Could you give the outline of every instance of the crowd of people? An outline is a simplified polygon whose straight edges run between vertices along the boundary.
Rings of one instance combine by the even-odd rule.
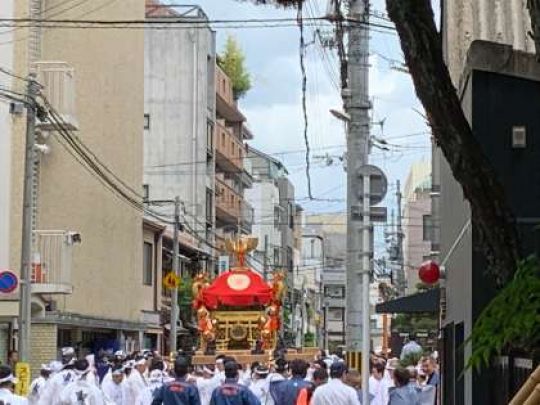
[[[358,371],[348,369],[342,357],[336,354],[329,356],[322,350],[310,363],[300,359],[287,360],[279,357],[269,365],[256,362],[248,366],[240,366],[233,357],[218,355],[212,365],[192,365],[191,357],[180,353],[172,363],[152,351],[138,352],[127,355],[120,351],[94,359],[93,355],[77,359],[74,348],[62,348],[62,359],[41,366],[40,376],[32,382],[27,399],[12,393],[16,380],[9,366],[0,366],[0,405],[7,405],[234,405],[357,405],[362,403],[361,375]],[[439,384],[436,363],[432,357],[423,358],[419,367],[401,368],[396,358],[388,360],[372,354],[369,387],[370,405],[433,405],[435,401],[435,387]]]

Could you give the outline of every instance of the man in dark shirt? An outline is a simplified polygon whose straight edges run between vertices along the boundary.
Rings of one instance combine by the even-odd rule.
[[[177,357],[174,365],[174,369],[176,377],[174,381],[165,384],[155,391],[152,405],[201,405],[199,394],[196,386],[186,381],[186,379],[189,369],[189,360],[185,357]]]
[[[290,379],[281,381],[271,382],[270,392],[276,405],[295,405],[300,391],[304,388],[310,387],[312,384],[305,380],[307,374],[308,364],[304,361],[300,359],[295,359],[289,363],[290,370],[292,375]]]
[[[233,360],[228,360],[224,362],[225,382],[219,387],[214,390],[211,398],[210,405],[261,405],[259,400],[248,387],[243,386],[238,383],[238,375],[239,365]]]
[[[427,378],[427,385],[438,386],[440,382],[440,378],[437,370],[437,365],[435,360],[432,356],[427,356],[422,359],[421,368]]]

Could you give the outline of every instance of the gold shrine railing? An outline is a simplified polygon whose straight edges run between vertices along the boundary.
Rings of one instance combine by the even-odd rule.
[[[217,351],[234,350],[249,350],[255,348],[256,341],[260,338],[260,317],[264,315],[264,311],[211,311],[211,317],[217,321],[216,346]],[[274,335],[272,345],[275,346],[275,337]]]

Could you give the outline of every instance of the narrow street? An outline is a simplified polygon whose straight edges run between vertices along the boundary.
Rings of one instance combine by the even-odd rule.
[[[540,156],[540,0],[198,0],[186,3],[176,0],[2,0],[0,8],[0,405],[522,405],[540,404],[540,197],[539,191]]]

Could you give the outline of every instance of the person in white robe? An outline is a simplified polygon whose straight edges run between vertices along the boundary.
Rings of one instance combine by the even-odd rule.
[[[103,381],[102,386],[102,390],[105,395],[112,404],[116,405],[127,405],[124,399],[125,391],[125,382],[124,380],[125,376],[123,367],[120,364],[110,371],[111,378]]]
[[[202,377],[195,377],[195,381],[199,394],[201,405],[209,405],[210,403],[212,394],[215,389],[221,385],[219,379],[215,378],[215,373],[216,375],[218,370],[214,371],[205,366],[202,371]]]
[[[263,405],[268,404],[270,400],[269,385],[268,379],[269,375],[269,369],[261,364],[254,370],[252,382],[249,388],[259,400]]]
[[[111,403],[106,400],[106,398],[104,394],[95,384],[91,377],[87,378],[91,375],[92,370],[89,363],[86,359],[80,359],[75,362],[73,371],[75,375],[74,379],[63,388],[57,399],[57,405],[107,405]]]
[[[62,370],[59,371],[51,376],[43,388],[37,403],[39,405],[55,405],[59,404],[59,400],[60,394],[65,387],[76,379],[76,375],[74,371],[75,355],[75,350],[71,347],[64,347],[62,350]]]
[[[145,373],[147,369],[147,363],[146,359],[142,358],[137,358],[135,362],[134,366],[126,380],[126,391],[125,389],[126,396],[125,398],[126,404],[132,405],[135,404],[137,399],[142,392],[148,385],[145,377]]]
[[[52,371],[50,364],[42,364],[40,370],[40,376],[33,380],[31,384],[29,389],[28,400],[29,404],[32,405],[38,404],[40,396],[47,382],[51,375]]]
[[[12,373],[11,367],[3,365],[0,365],[0,404],[19,405],[27,405],[28,401],[26,398],[16,395],[13,393],[15,385],[18,381],[16,377]]]

